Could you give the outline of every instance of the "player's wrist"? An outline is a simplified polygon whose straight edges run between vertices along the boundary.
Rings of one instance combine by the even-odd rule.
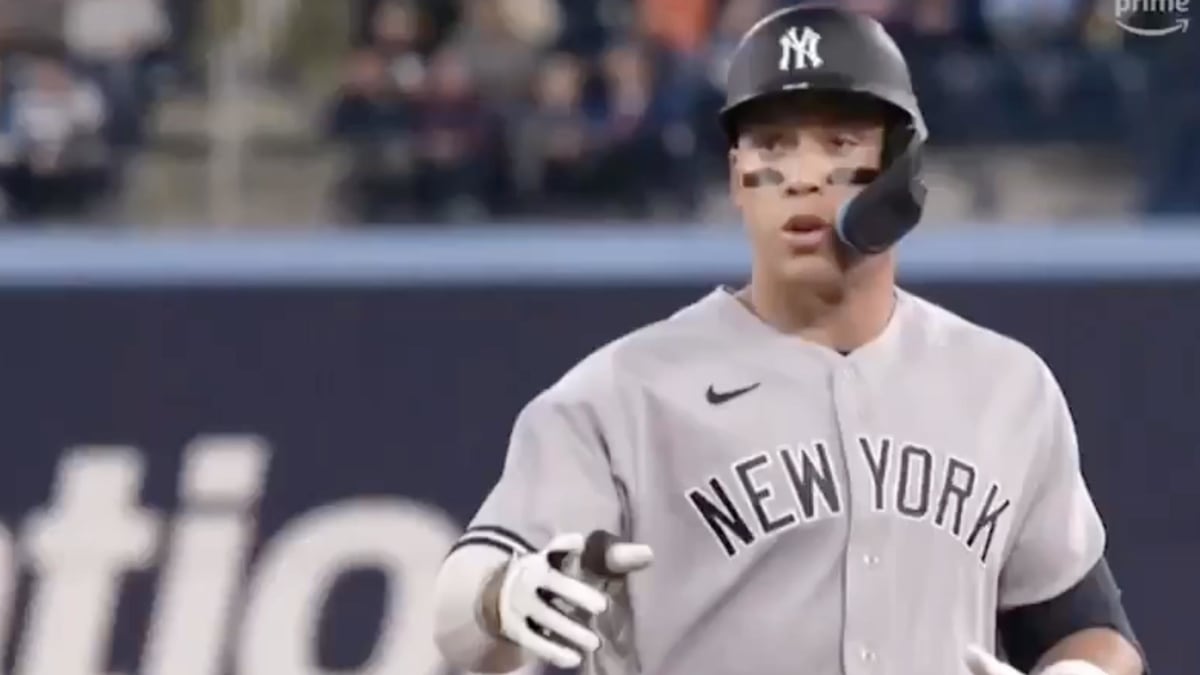
[[[477,618],[480,625],[489,636],[495,639],[506,639],[503,633],[500,608],[500,600],[508,564],[497,567],[486,579],[481,590],[477,607]]]

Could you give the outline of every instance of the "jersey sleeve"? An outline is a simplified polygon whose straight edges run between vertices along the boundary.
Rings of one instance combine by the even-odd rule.
[[[1104,526],[1082,474],[1076,431],[1065,397],[1050,370],[1038,360],[1041,367],[1040,394],[1035,399],[1039,408],[1031,417],[1039,428],[1032,480],[1035,484],[1029,505],[1020,523],[1000,576],[999,607],[1005,609],[1037,603],[1054,597],[1075,586],[1103,556],[1106,535]]]
[[[597,528],[621,534],[624,491],[611,462],[612,447],[618,442],[615,423],[604,418],[606,387],[592,379],[569,375],[526,405],[516,417],[501,474],[455,547],[488,546],[508,554],[532,552],[547,544],[556,534],[576,532],[585,534]]]

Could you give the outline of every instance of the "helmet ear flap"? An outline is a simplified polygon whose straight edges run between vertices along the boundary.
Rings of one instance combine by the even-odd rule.
[[[920,176],[921,144],[918,135],[898,128],[896,143],[902,142],[903,134],[907,136],[907,142],[899,152],[887,162],[883,171],[857,195],[843,204],[838,215],[836,227],[840,239],[858,254],[869,255],[881,253],[894,245],[917,225],[922,215],[928,189]]]

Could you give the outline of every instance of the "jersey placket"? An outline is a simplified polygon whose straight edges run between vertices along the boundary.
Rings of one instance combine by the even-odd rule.
[[[846,473],[847,537],[843,563],[843,615],[842,658],[845,675],[879,675],[889,672],[885,657],[891,613],[889,600],[895,580],[888,577],[889,562],[884,551],[889,534],[874,501],[874,485],[859,439],[868,434],[871,427],[866,400],[868,389],[858,373],[853,359],[848,359],[833,372],[833,396]]]

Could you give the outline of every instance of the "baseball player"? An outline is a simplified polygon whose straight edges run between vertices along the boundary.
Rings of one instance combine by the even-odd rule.
[[[748,32],[733,56],[721,122],[728,136],[732,198],[743,216],[753,252],[751,279],[741,288],[719,287],[674,314],[599,348],[524,407],[516,420],[502,475],[440,570],[435,638],[448,662],[471,672],[508,672],[536,659],[593,673],[668,675],[1141,675],[1145,664],[1105,558],[1105,530],[1082,477],[1073,421],[1054,375],[1031,349],[896,287],[894,246],[922,216],[920,156],[927,134],[903,56],[878,22],[840,9],[802,5],[770,14]]]

